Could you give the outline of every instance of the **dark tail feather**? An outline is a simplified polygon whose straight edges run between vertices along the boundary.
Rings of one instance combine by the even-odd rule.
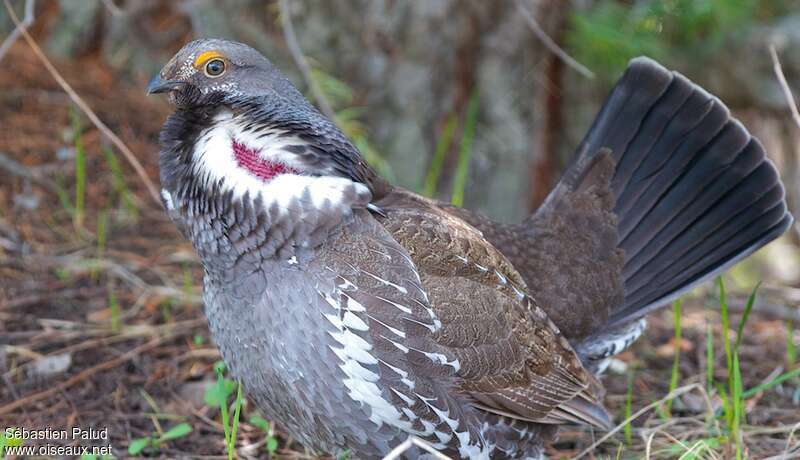
[[[783,189],[774,166],[766,157],[762,146],[730,113],[720,101],[681,75],[667,70],[648,58],[637,58],[632,61],[625,74],[612,92],[583,142],[578,157],[606,148],[611,149],[616,165],[611,188],[616,198],[615,211],[618,217],[619,247],[625,251],[624,281],[625,301],[612,311],[606,327],[614,327],[639,318],[726,269],[780,235],[792,224],[792,218],[785,206]]]

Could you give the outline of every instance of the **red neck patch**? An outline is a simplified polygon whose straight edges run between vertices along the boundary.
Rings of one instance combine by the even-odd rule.
[[[264,181],[267,181],[282,174],[296,174],[298,171],[281,163],[268,161],[262,158],[259,154],[259,150],[251,148],[239,142],[233,141],[232,146],[237,164],[253,175]]]

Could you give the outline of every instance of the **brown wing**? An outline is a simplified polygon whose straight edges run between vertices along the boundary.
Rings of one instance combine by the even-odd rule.
[[[469,433],[467,439],[474,443],[481,439],[475,414],[465,410],[462,398],[452,390],[458,364],[456,357],[433,339],[433,333],[442,326],[431,307],[418,270],[406,251],[366,210],[356,210],[352,221],[320,247],[311,263],[315,264],[314,271],[321,273],[319,282],[320,292],[342,318],[332,320],[343,325],[349,347],[343,348],[349,355],[340,357],[352,384],[351,396],[371,406],[373,420],[418,436],[445,451],[461,446],[464,433]],[[325,295],[331,288],[325,286],[325,276],[333,276],[336,287],[334,296]]]
[[[465,220],[475,227],[512,262],[514,267],[525,277],[530,293],[569,339],[581,338],[595,331],[597,325],[606,321],[612,309],[623,302],[622,270],[625,255],[617,246],[617,216],[613,213],[614,201],[610,188],[610,179],[614,171],[614,162],[609,151],[602,151],[593,156],[584,158],[586,164],[576,164],[571,171],[575,177],[565,177],[534,216],[520,224],[499,224],[480,214],[442,203],[437,206]]]
[[[482,237],[480,233],[463,221],[433,207],[428,201],[399,190],[378,204],[386,215],[381,221],[394,238],[407,250],[417,268],[433,309],[443,326],[433,334],[434,340],[456,358],[459,364],[457,375],[459,388],[476,406],[495,413],[529,421],[544,423],[582,422],[604,427],[608,426],[608,417],[601,405],[599,385],[583,367],[569,344],[526,291],[525,282],[507,259]]]

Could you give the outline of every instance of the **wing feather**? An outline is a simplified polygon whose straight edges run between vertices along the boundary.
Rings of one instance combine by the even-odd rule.
[[[482,237],[481,233],[454,216],[427,205],[426,201],[410,194],[401,197],[395,193],[393,201],[384,201],[379,204],[386,217],[379,219],[400,245],[406,249],[417,268],[430,305],[442,325],[431,337],[459,363],[455,374],[458,390],[469,398],[475,407],[501,415],[527,421],[553,423],[578,421],[602,427],[608,427],[608,418],[600,401],[599,385],[583,367],[569,344],[545,313],[526,292],[525,283],[507,259]]]

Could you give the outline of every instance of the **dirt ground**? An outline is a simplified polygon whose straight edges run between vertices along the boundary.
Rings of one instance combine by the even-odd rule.
[[[108,428],[109,440],[117,457],[126,457],[131,440],[162,433],[185,421],[193,431],[142,453],[167,458],[226,458],[220,411],[204,404],[204,390],[215,381],[213,365],[220,357],[210,340],[200,301],[201,269],[189,244],[180,236],[121,155],[115,150],[123,175],[114,176],[105,150],[109,145],[21,42],[6,56],[0,78],[0,153],[22,165],[29,179],[0,170],[0,427],[52,428],[83,427]],[[699,441],[721,438],[713,432],[719,424],[720,396],[706,390],[706,326],[711,323],[714,340],[714,379],[723,383],[727,377],[716,291],[711,285],[685,302],[680,343],[675,342],[671,310],[653,315],[646,337],[622,355],[603,379],[608,389],[607,403],[617,422],[625,419],[626,394],[631,393],[631,414],[668,394],[674,351],[681,350],[679,388],[696,385],[673,402],[671,413],[651,409],[633,422],[629,444],[622,429],[587,457],[592,458],[732,458],[731,445],[708,440],[709,449],[685,453]],[[138,157],[153,180],[157,178],[157,142],[159,127],[170,110],[164,101],[144,96],[144,82],[121,79],[92,58],[76,62],[55,62],[64,77]],[[767,279],[746,328],[740,351],[744,390],[752,388],[792,368],[793,348],[800,342],[791,320],[798,324],[800,290]],[[796,377],[746,400],[743,439],[749,458],[800,457],[800,433],[793,432],[800,421],[800,381]],[[255,410],[246,406],[237,438],[240,458],[267,458],[267,433],[249,421]],[[604,434],[567,426],[548,453],[554,458],[575,456]],[[87,155],[84,217],[75,217],[76,161],[82,144]],[[308,457],[301,447],[279,435],[276,456]],[[731,289],[732,328],[738,324],[747,291]],[[754,281],[771,273],[757,264],[745,270]]]

